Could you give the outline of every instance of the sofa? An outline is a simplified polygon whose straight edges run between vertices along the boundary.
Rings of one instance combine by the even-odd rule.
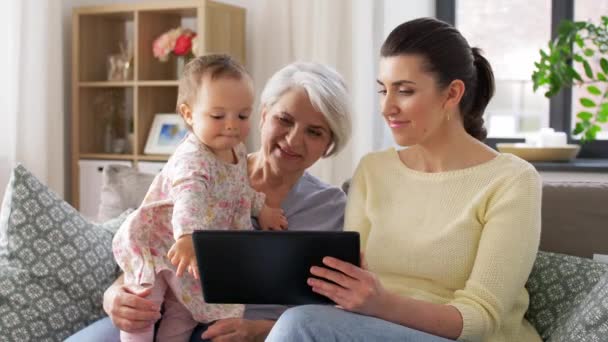
[[[15,167],[5,193],[0,214],[0,332],[0,341],[59,341],[105,315],[100,303],[103,292],[119,273],[111,254],[111,239],[113,233],[132,209],[140,203],[153,177],[126,166],[111,165],[104,169],[98,223],[88,221],[40,182],[22,166]],[[608,254],[608,183],[578,182],[545,182],[543,188],[541,248],[527,285],[530,295],[530,305],[526,317],[537,329],[545,341],[608,341],[608,265],[591,259],[596,254]],[[342,189],[348,190],[348,181]]]

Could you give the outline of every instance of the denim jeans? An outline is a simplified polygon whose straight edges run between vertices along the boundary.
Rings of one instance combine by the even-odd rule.
[[[339,309],[332,306],[316,305],[306,305],[291,308],[282,314],[267,338],[266,342],[283,342],[287,341],[294,342],[333,341],[337,342],[350,341],[390,341],[413,342],[449,342],[450,340],[373,317],[361,315]]]
[[[109,317],[105,317],[83,329],[68,338],[63,342],[120,342],[119,330],[114,326]],[[207,342],[210,340],[205,340],[200,337],[210,324],[206,324],[200,323],[195,329],[192,334],[190,341],[195,342]]]
[[[120,342],[120,332],[113,324],[110,318],[106,317],[101,319],[81,330],[64,340],[64,342]]]

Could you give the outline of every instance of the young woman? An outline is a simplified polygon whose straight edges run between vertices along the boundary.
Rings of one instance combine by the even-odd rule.
[[[362,159],[352,180],[345,217],[345,229],[360,231],[362,247],[368,266],[359,267],[331,258],[324,260],[325,267],[313,267],[308,283],[314,291],[334,300],[340,307],[303,306],[290,309],[281,316],[266,341],[486,341],[491,342],[542,341],[536,331],[523,317],[528,305],[528,294],[524,286],[531,270],[539,244],[540,230],[541,182],[535,168],[513,155],[499,154],[482,143],[487,134],[483,126],[483,113],[494,92],[494,80],[490,65],[477,48],[471,48],[456,28],[435,19],[424,18],[407,22],[394,29],[383,44],[377,83],[383,115],[391,130],[396,143],[408,148],[371,153]]]

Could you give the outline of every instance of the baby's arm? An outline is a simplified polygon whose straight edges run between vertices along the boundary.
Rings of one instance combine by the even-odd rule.
[[[287,229],[287,220],[281,208],[271,208],[265,204],[265,196],[262,192],[257,192],[252,189],[252,216],[257,217],[261,227],[264,230],[282,230]]]
[[[180,278],[186,270],[198,279],[198,272],[191,234],[196,230],[209,228],[211,220],[208,214],[209,205],[209,190],[210,186],[209,171],[204,167],[205,161],[191,156],[183,156],[175,163],[172,173],[170,195],[173,202],[173,210],[171,221],[175,242],[166,255],[172,264],[177,267],[176,275]]]

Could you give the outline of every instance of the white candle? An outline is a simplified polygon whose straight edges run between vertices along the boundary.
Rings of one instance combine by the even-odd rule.
[[[563,146],[567,145],[567,138],[566,133],[562,132],[556,132],[550,128],[544,128],[539,132],[538,141],[538,147],[556,147]]]

